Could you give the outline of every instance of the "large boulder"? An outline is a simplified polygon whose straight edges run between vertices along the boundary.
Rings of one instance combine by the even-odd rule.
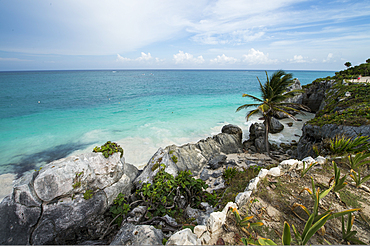
[[[279,122],[276,118],[272,117],[271,120],[269,130],[269,132],[275,134],[273,133],[278,133],[282,131],[284,129],[284,125]]]
[[[0,223],[0,244],[74,244],[88,240],[98,238],[103,234],[109,223],[103,215],[119,193],[130,194],[133,187],[131,181],[138,172],[136,168],[124,162],[124,158],[120,158],[120,153],[115,153],[107,159],[100,153],[90,153],[66,158],[49,163],[40,171],[29,173],[16,181],[14,185],[12,194],[5,199],[0,205],[0,220],[5,223]]]
[[[142,184],[147,182],[151,183],[154,177],[157,173],[161,164],[165,164],[165,171],[175,176],[180,171],[190,170],[193,175],[198,175],[205,166],[209,164],[209,160],[214,157],[221,154],[242,153],[243,146],[241,136],[240,138],[241,129],[235,126],[228,126],[224,128],[225,133],[220,133],[212,137],[208,137],[206,140],[201,140],[194,144],[187,144],[180,146],[173,145],[168,146],[164,149],[160,148],[153,156],[145,167],[143,171],[134,181],[134,185],[138,188],[142,186]]]

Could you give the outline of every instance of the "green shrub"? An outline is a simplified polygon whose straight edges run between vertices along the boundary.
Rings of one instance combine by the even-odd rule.
[[[102,152],[103,156],[106,158],[107,158],[114,153],[120,152],[121,153],[120,157],[122,158],[123,154],[123,149],[117,144],[113,142],[113,144],[110,140],[100,147],[98,147],[96,146],[93,150],[93,152]]]

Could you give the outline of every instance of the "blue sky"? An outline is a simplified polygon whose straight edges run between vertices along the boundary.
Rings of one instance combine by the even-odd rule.
[[[31,0],[0,0],[0,71],[19,70],[98,69],[180,69],[184,68],[207,69],[262,69],[343,70],[345,61],[350,61],[354,65],[362,63],[370,57],[370,0],[355,1],[339,0],[312,1],[308,0],[128,0]]]

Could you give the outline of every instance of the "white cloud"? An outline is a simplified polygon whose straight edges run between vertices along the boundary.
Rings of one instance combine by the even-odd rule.
[[[303,56],[301,55],[294,55],[293,59],[289,59],[290,62],[295,63],[303,63],[307,62]]]
[[[231,57],[227,57],[224,53],[221,57],[219,54],[216,58],[210,60],[211,63],[216,63],[223,64],[227,63],[232,64],[238,61],[236,60],[238,59]]]
[[[135,59],[125,58],[127,57],[122,57],[121,55],[117,54],[117,58],[116,61],[119,62],[134,62],[132,61],[141,62],[148,62],[152,61],[159,62],[164,61],[158,58],[153,58],[150,53],[147,53],[141,52],[141,56]]]
[[[182,64],[187,63],[200,64],[204,62],[205,61],[203,57],[204,56],[199,56],[195,58],[192,54],[186,53],[182,52],[184,51],[179,50],[179,53],[173,55],[173,57],[175,64]]]
[[[119,62],[125,62],[130,61],[133,59],[122,57],[121,55],[117,54],[117,58],[116,61]]]
[[[277,60],[269,59],[269,54],[265,54],[262,52],[253,48],[251,48],[248,53],[243,55],[243,62],[245,62],[249,64],[268,64],[277,63]]]
[[[32,60],[28,60],[16,58],[1,58],[0,56],[0,61],[13,62],[21,62],[30,61]]]
[[[331,53],[329,53],[326,58],[327,59],[323,59],[323,62],[328,62],[332,59],[330,58],[333,58],[333,54]]]

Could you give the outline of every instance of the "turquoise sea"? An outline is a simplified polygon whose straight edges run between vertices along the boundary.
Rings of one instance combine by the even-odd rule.
[[[247,131],[251,122],[245,123],[245,112],[234,113],[237,107],[250,101],[242,97],[243,92],[259,96],[257,75],[263,83],[267,79],[264,71],[153,70],[124,70],[106,71],[44,71],[0,72],[0,174],[12,173],[19,175],[26,171],[36,169],[48,162],[71,155],[92,151],[93,147],[104,144],[108,140],[115,141],[123,147],[126,161],[142,168],[158,148],[173,144],[180,145],[190,142],[194,142],[220,132],[223,125],[230,123],[238,125]],[[293,73],[293,77],[299,79],[302,85],[307,84],[317,78],[335,75],[330,71],[286,71]],[[278,141],[283,141],[285,136],[294,134],[291,130],[272,138]],[[301,125],[295,124],[296,129],[299,133]],[[274,71],[268,71],[269,75]]]

